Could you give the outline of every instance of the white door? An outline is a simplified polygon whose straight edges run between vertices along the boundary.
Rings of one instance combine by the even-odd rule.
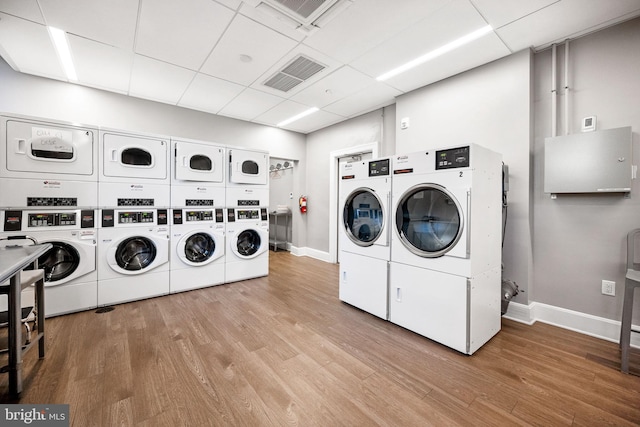
[[[230,171],[229,178],[229,182],[237,184],[249,184],[266,185],[268,182],[268,154],[265,152],[259,152],[247,150],[235,149],[229,149],[229,165]]]
[[[103,173],[105,177],[138,178],[166,180],[168,176],[167,165],[168,145],[165,140],[148,137],[108,133],[102,134],[103,141]]]
[[[175,179],[183,181],[211,182],[218,183],[222,183],[224,178],[224,148],[212,145],[181,141],[175,141]]]
[[[6,160],[7,176],[18,177],[29,177],[36,172],[40,178],[44,172],[48,174],[52,173],[90,177],[95,174],[94,149],[95,130],[54,124],[31,122],[8,118],[6,122]]]

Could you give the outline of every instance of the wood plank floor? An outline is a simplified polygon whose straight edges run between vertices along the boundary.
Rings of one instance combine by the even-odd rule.
[[[640,376],[620,374],[618,345],[540,323],[529,326],[503,319],[502,331],[471,357],[464,355],[338,301],[338,266],[282,252],[270,254],[270,273],[267,277],[120,305],[109,313],[82,312],[47,320],[47,357],[40,362],[35,351],[25,356],[25,390],[19,400],[8,399],[7,375],[0,376],[0,400],[4,403],[70,403],[71,425],[78,426],[296,426],[389,426],[614,425],[640,425]],[[640,355],[634,350],[632,368],[640,372]]]

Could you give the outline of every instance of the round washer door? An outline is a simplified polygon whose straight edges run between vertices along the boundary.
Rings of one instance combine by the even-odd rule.
[[[52,248],[38,258],[38,267],[44,270],[45,286],[53,286],[64,283],[66,278],[73,274],[77,270],[80,263],[80,255],[76,249],[68,243],[55,241],[51,241],[46,243],[52,244]]]
[[[184,236],[180,241],[177,248],[178,256],[187,264],[195,266],[200,266],[208,264],[218,257],[215,257],[217,247],[215,239],[211,234],[204,232],[197,232]]]
[[[463,232],[463,219],[461,207],[455,197],[442,186],[435,184],[420,184],[409,189],[402,195],[396,208],[396,228],[401,241],[408,250],[419,256],[430,258],[440,257],[452,250],[460,239]]]
[[[150,267],[156,257],[157,251],[154,242],[149,238],[142,236],[133,236],[125,239],[118,244],[115,253],[115,261],[118,267],[128,272],[141,272],[145,269]]]
[[[346,234],[351,241],[357,245],[365,247],[373,245],[383,232],[384,226],[384,217],[382,201],[374,191],[368,188],[358,188],[352,192],[345,201],[343,209],[343,224]]]
[[[262,247],[262,239],[258,231],[253,229],[246,229],[239,232],[235,240],[235,244],[232,244],[233,251],[242,258],[253,258],[263,252]]]

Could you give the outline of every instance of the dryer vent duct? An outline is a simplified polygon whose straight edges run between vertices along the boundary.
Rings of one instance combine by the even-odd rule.
[[[507,312],[509,303],[513,297],[519,294],[519,288],[517,284],[511,280],[507,280],[503,279],[502,282],[502,291],[501,312],[502,316]]]
[[[275,73],[273,76],[263,83],[266,86],[283,92],[287,92],[327,67],[303,55],[299,55],[290,62],[282,69]]]

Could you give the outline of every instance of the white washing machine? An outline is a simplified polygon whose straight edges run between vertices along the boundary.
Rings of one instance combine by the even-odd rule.
[[[39,267],[44,269],[45,285],[45,313],[47,317],[95,308],[97,304],[96,236],[95,210],[76,210],[62,209],[58,210],[0,210],[0,221],[3,225],[3,230],[0,235],[4,245],[19,244],[50,243],[53,247],[38,259]],[[23,306],[33,305],[33,289],[28,289],[23,298]],[[6,310],[6,299],[1,299],[1,310]]]
[[[128,209],[101,209],[100,214],[100,226],[98,233],[97,265],[98,269],[98,305],[101,306],[142,299],[162,295],[169,294],[169,229],[166,209],[159,209],[135,207]]]
[[[155,135],[134,134],[116,130],[100,129],[99,136],[99,150],[101,155],[99,163],[99,207],[142,206],[161,208],[170,207],[170,169],[169,138]]]
[[[339,228],[340,270],[339,299],[383,319],[388,319],[388,281],[390,253],[391,162],[390,157],[384,159],[360,161],[342,164],[340,174],[340,205],[342,209]]]
[[[264,151],[235,148],[230,147],[227,151],[229,158],[229,173],[227,187],[231,187],[249,185],[268,186],[269,171],[268,167],[269,153]]]
[[[394,211],[390,271],[389,320],[394,323],[467,354],[472,354],[500,330],[501,250],[501,184],[502,162],[501,155],[478,145],[472,144],[458,147],[430,150],[395,156],[393,160],[392,206]]]
[[[97,204],[98,156],[97,141],[98,131],[96,127],[75,125],[68,123],[23,116],[0,115],[0,207],[50,207],[54,208],[67,207],[78,207],[95,208]]]
[[[227,247],[226,253],[225,282],[233,282],[268,275],[269,269],[268,261],[269,235],[268,202],[269,190],[265,187],[248,186],[243,188],[226,188],[227,202],[234,201],[233,205],[227,208],[226,237]]]
[[[172,293],[221,284],[225,282],[225,233],[224,208],[200,208],[172,209],[170,268],[170,292]]]

